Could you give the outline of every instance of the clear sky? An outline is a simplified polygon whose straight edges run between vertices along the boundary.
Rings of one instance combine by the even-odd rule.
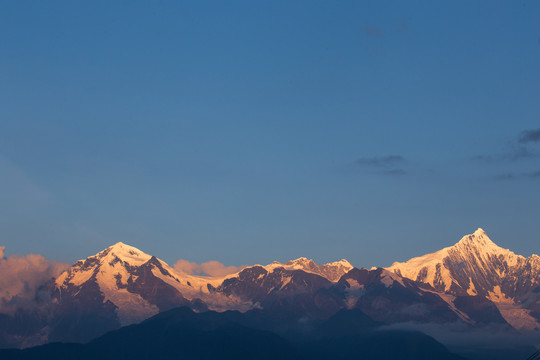
[[[39,253],[52,260],[71,261],[91,255],[120,240],[172,263],[181,258],[199,262],[215,259],[229,265],[264,263],[306,256],[322,263],[347,257],[355,266],[383,266],[450,245],[482,226],[496,243],[524,255],[540,252],[540,1],[301,1],[0,1],[0,242],[9,254]]]

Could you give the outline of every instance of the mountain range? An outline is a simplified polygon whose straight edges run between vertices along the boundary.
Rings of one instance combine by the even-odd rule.
[[[285,348],[292,346],[303,354],[310,354],[304,344],[316,349],[313,338],[323,336],[325,344],[334,343],[328,333],[321,335],[322,330],[339,324],[333,334],[340,333],[339,328],[349,329],[341,339],[359,331],[363,340],[375,336],[373,330],[394,332],[392,337],[411,336],[411,331],[423,331],[462,355],[472,355],[476,358],[518,358],[540,343],[540,258],[536,255],[526,258],[495,245],[481,228],[451,246],[401,263],[397,262],[386,268],[356,268],[346,260],[320,265],[309,259],[301,258],[284,263],[275,262],[267,265],[253,265],[223,277],[196,276],[175,269],[156,257],[123,243],[118,243],[92,256],[76,262],[64,272],[40,286],[35,306],[22,308],[13,313],[0,314],[0,346],[4,348],[21,348],[56,342],[88,343],[86,350],[97,347],[105,333],[131,326],[143,326],[181,308],[186,309],[183,316],[191,319],[206,313],[226,317],[229,326],[260,330],[261,339],[271,338]],[[490,342],[503,338],[491,347],[502,349],[494,354],[488,354]],[[243,319],[233,321],[226,316],[232,311]],[[475,336],[479,339],[476,344],[469,343]],[[300,346],[295,339],[306,339]],[[10,354],[28,354],[30,350]]]

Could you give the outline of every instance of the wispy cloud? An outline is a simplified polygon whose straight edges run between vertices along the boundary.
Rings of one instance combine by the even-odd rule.
[[[508,143],[506,152],[496,154],[475,156],[473,159],[478,161],[489,162],[512,162],[529,159],[536,158],[540,155],[534,151],[534,143],[540,143],[540,129],[533,130],[523,130],[520,135]]]
[[[540,142],[540,129],[536,129],[532,130],[524,130],[521,134],[518,141],[522,144],[533,143]]]
[[[511,141],[506,144],[507,151],[503,153],[487,155],[480,155],[473,158],[473,160],[480,161],[487,163],[496,163],[498,167],[506,163],[508,167],[506,171],[493,175],[493,180],[504,181],[510,181],[530,179],[540,179],[540,171],[533,170],[527,171],[522,168],[518,170],[516,168],[512,169],[510,165],[519,161],[524,165],[534,165],[530,160],[537,159],[539,156],[537,144],[540,144],[540,129],[531,129],[523,131]]]
[[[505,153],[489,155],[478,155],[472,159],[485,162],[500,162],[504,161],[508,162],[512,162],[520,160],[528,159],[537,157],[538,156],[526,147],[521,146],[517,146],[513,145],[515,146],[510,146],[510,149]]]
[[[200,264],[181,259],[176,262],[174,266],[175,270],[189,274],[200,275],[205,275],[213,277],[220,277],[224,276],[241,271],[247,265],[239,266],[227,266],[217,261],[210,261]]]

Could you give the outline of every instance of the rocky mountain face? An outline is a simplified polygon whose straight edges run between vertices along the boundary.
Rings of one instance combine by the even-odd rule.
[[[437,292],[460,297],[479,297],[489,300],[495,304],[506,321],[515,328],[521,330],[529,330],[540,329],[540,257],[533,255],[527,258],[515,254],[509,250],[501,248],[492,242],[481,228],[472,234],[465,236],[455,245],[436,252],[415,258],[403,263],[395,263],[387,269],[405,278],[431,285]]]

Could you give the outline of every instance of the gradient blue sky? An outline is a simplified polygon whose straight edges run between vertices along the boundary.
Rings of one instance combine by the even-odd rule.
[[[449,245],[482,226],[497,244],[525,255],[540,252],[540,133],[540,73],[540,1],[309,1],[3,1],[0,5],[0,241],[8,254],[40,253],[52,260],[70,261],[90,255],[120,240],[172,263],[180,258],[196,261],[218,260],[226,264],[266,263],[304,256],[323,262],[346,258],[358,266],[384,266]]]

